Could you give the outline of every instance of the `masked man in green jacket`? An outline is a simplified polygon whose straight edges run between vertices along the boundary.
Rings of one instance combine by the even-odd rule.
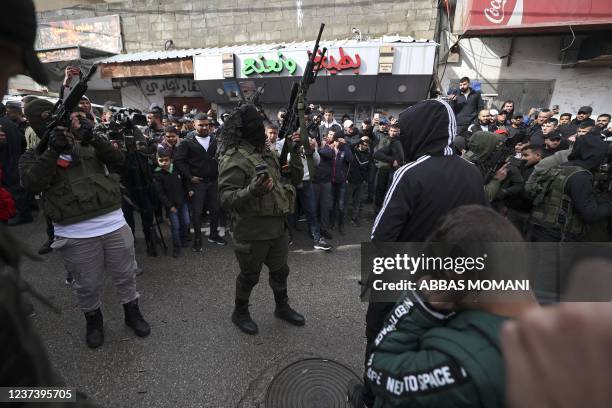
[[[259,113],[253,105],[242,105],[233,112],[226,122],[219,140],[220,161],[218,182],[221,206],[231,215],[233,239],[240,272],[236,280],[235,308],[231,320],[246,334],[255,334],[259,331],[256,323],[251,319],[248,308],[249,297],[253,288],[258,282],[263,263],[270,269],[269,283],[273,291],[276,304],[275,316],[297,326],[305,325],[305,318],[289,306],[287,291],[288,264],[288,238],[286,217],[293,211],[295,198],[295,187],[301,183],[303,176],[303,166],[300,155],[296,153],[299,146],[299,134],[294,134],[290,149],[289,171],[291,183],[282,183],[279,160],[276,154],[267,148],[263,122]]]
[[[70,129],[59,126],[43,137],[36,150],[25,152],[19,162],[21,181],[24,187],[32,192],[42,192],[42,206],[45,213],[54,223],[55,237],[52,247],[61,253],[66,270],[73,276],[79,306],[86,316],[86,343],[92,349],[102,345],[104,340],[101,298],[105,269],[110,273],[125,313],[125,323],[140,337],[148,336],[151,328],[143,318],[139,309],[135,275],[136,266],[133,235],[121,211],[121,194],[118,175],[109,170],[120,166],[124,159],[122,152],[114,148],[104,137],[93,132],[93,124],[81,110],[71,113]]]

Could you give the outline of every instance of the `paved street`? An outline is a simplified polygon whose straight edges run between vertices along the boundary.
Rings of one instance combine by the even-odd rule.
[[[74,294],[65,286],[61,259],[55,252],[45,256],[44,264],[26,260],[22,269],[24,277],[62,309],[62,315],[57,315],[35,302],[34,324],[43,338],[54,366],[70,386],[85,392],[100,405],[107,407],[248,407],[259,401],[268,379],[296,358],[314,356],[333,359],[350,367],[359,375],[363,357],[365,304],[359,301],[359,243],[368,239],[369,227],[348,228],[346,237],[331,241],[339,247],[332,254],[314,251],[304,231],[297,233],[295,244],[291,247],[289,289],[291,304],[307,318],[306,327],[293,327],[273,317],[274,302],[265,271],[251,298],[251,312],[260,329],[260,334],[252,337],[241,333],[230,321],[237,264],[231,246],[219,247],[206,243],[202,254],[195,254],[188,248],[177,261],[169,255],[152,258],[144,255],[144,240],[140,234],[137,238],[137,259],[146,272],[137,278],[143,314],[152,325],[152,334],[146,339],[136,338],[123,322],[123,311],[115,296],[108,276],[102,307],[105,323],[105,344],[98,350],[89,350],[84,343],[85,320],[77,307]],[[46,238],[44,220],[39,214],[36,223],[10,229],[35,252]],[[300,223],[303,231],[306,223]]]

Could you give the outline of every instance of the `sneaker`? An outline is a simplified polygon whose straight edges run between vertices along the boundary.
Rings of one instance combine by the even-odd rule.
[[[180,251],[181,247],[177,245],[173,247],[172,257],[174,258],[178,258],[180,254]]]
[[[214,236],[210,236],[209,235],[208,242],[217,244],[218,245],[223,246],[227,245],[227,243],[223,238],[218,235]]]
[[[328,244],[323,238],[321,238],[317,241],[315,241],[314,245],[314,249],[324,250],[325,251],[329,251],[333,248],[332,245]]]
[[[360,221],[357,219],[352,219],[351,222],[352,226],[355,227],[360,227]]]
[[[64,283],[65,283],[66,286],[71,287],[72,287],[74,283],[74,279],[71,277],[67,278],[66,278]]]

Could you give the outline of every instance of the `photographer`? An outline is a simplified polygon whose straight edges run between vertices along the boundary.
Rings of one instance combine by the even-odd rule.
[[[134,239],[121,211],[121,195],[118,177],[107,169],[120,166],[124,159],[124,155],[103,138],[93,132],[93,124],[81,110],[70,114],[70,129],[58,126],[45,136],[35,151],[30,151],[23,155],[19,163],[22,183],[31,192],[43,192],[43,211],[53,221],[56,238],[52,246],[62,254],[65,268],[74,277],[78,303],[85,315],[87,344],[91,349],[101,346],[104,340],[101,298],[104,270],[110,272],[125,313],[125,323],[134,330],[135,334],[142,337],[150,335],[150,327],[140,313],[136,288],[135,274]]]
[[[121,110],[112,112],[108,125],[94,129],[105,136],[114,145],[124,153],[125,159],[121,166],[111,169],[119,174],[122,187],[122,202],[121,207],[127,223],[135,236],[135,222],[134,211],[139,212],[142,224],[142,228],[145,239],[147,256],[157,256],[156,239],[154,230],[155,212],[157,201],[153,183],[153,173],[156,163],[155,155],[157,151],[157,145],[154,139],[146,139],[136,125],[144,122],[144,116],[137,111]]]

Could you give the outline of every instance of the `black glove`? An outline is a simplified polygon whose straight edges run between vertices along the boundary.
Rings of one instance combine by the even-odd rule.
[[[70,151],[73,147],[73,143],[72,138],[67,135],[67,130],[65,127],[57,126],[51,133],[49,139],[49,148],[59,153],[66,153]]]
[[[268,180],[262,176],[257,176],[252,179],[252,180],[248,187],[248,191],[254,196],[257,197],[261,197],[268,193],[269,193],[269,191],[264,185],[265,180]]]
[[[79,117],[79,121],[80,127],[75,131],[80,139],[82,144],[85,145],[89,144],[93,138],[93,123],[89,120],[83,117]]]

